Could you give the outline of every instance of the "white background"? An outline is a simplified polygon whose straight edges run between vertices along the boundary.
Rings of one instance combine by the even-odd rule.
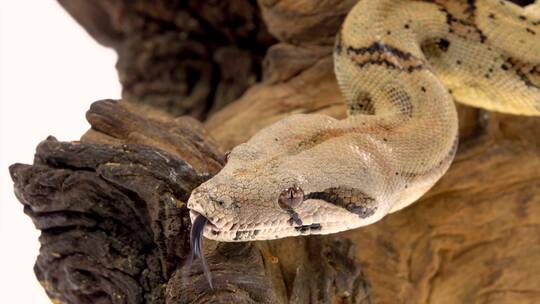
[[[53,0],[0,0],[0,196],[0,303],[50,303],[33,273],[33,265],[39,249],[38,234],[30,219],[23,212],[22,206],[13,195],[13,185],[7,167],[14,162],[32,163],[35,146],[50,134],[61,140],[77,140],[89,126],[84,117],[91,102],[106,98],[120,98],[120,88],[115,68],[116,56],[114,52],[99,45]]]

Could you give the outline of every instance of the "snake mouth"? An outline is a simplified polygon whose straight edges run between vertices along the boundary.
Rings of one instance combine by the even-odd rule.
[[[198,217],[202,217],[206,219],[206,222],[203,228],[205,232],[209,231],[219,231],[219,230],[215,224],[207,217],[198,212],[194,210],[190,210],[190,219],[193,224]]]

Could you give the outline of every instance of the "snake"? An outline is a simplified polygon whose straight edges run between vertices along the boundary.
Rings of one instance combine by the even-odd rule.
[[[373,224],[389,214],[401,210],[419,199],[445,174],[453,160],[458,146],[458,117],[454,101],[487,110],[518,115],[540,116],[540,1],[522,7],[507,1],[484,0],[463,1],[361,0],[349,11],[336,37],[333,54],[336,79],[347,108],[347,117],[342,120],[319,114],[294,114],[260,130],[246,142],[232,149],[222,170],[193,191],[187,203],[192,221],[199,224],[194,238],[201,237],[224,242],[267,240],[297,236],[335,233]]]

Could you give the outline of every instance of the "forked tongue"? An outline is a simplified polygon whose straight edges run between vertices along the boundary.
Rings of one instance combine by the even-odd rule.
[[[212,279],[211,274],[206,263],[204,255],[202,248],[203,244],[203,234],[204,228],[208,221],[208,219],[201,215],[197,215],[192,224],[190,235],[191,253],[193,257],[199,257],[201,261],[201,266],[204,274],[212,290],[213,288]]]

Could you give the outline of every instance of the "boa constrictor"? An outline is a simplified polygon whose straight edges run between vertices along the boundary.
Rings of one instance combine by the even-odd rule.
[[[205,237],[220,241],[266,240],[301,235],[333,233],[372,224],[388,214],[400,210],[417,200],[445,173],[453,159],[457,146],[458,122],[453,99],[462,103],[495,111],[523,115],[540,115],[540,2],[523,8],[506,1],[441,1],[361,0],[349,13],[336,40],[334,55],[335,73],[348,109],[348,118],[340,120],[321,115],[293,115],[260,131],[247,142],[233,149],[224,168],[214,177],[193,191],[188,203],[192,218],[198,225],[194,237],[203,232]]]

